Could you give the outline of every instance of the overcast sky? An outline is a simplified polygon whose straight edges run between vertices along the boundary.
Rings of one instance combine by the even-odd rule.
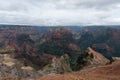
[[[39,25],[52,26],[52,25],[56,26],[63,25],[61,26],[72,25],[120,25],[120,0],[0,0],[0,24],[24,24],[35,25]]]

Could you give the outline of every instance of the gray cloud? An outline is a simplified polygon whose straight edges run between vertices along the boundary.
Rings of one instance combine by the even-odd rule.
[[[39,25],[90,25],[94,24],[98,25],[111,24],[120,24],[119,21],[120,23],[120,0],[68,0],[70,1],[66,0],[0,0],[0,23],[15,24],[22,24]]]

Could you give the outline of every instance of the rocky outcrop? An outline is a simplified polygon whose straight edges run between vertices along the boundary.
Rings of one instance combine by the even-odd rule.
[[[1,47],[0,50],[0,54],[7,53],[11,53],[15,52],[15,48],[11,46],[7,45],[9,46]]]
[[[16,59],[13,58],[13,56],[12,58],[10,54],[0,54],[0,80],[2,79],[3,80],[8,80],[6,79],[13,80],[20,80],[24,78],[25,79],[26,78],[30,78],[28,80],[31,78],[34,78],[38,76],[42,76],[42,73],[41,75],[42,71],[41,73],[34,70],[35,69],[29,66],[23,66],[25,65]]]
[[[4,80],[8,80],[6,79],[12,78],[12,80],[23,80],[21,79],[25,80],[34,79],[32,78],[43,76],[41,73],[27,68],[25,69],[26,68],[22,69],[19,67],[17,66],[19,65],[15,66],[10,66],[12,67],[2,64],[0,64],[0,78],[4,78],[3,79]],[[28,78],[30,79],[27,79]],[[0,79],[0,80],[1,80],[1,79]]]
[[[98,65],[104,65],[110,62],[111,61],[106,58],[100,53],[95,51],[91,48],[89,47],[87,50],[87,52],[92,58],[91,64]]]
[[[52,59],[52,63],[50,64],[49,64],[43,68],[43,71],[49,74],[52,73],[62,73],[71,72],[72,71],[70,67],[69,58],[70,57],[66,54],[64,55],[59,58],[55,57]]]

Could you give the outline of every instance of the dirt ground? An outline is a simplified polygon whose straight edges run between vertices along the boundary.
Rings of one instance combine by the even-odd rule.
[[[109,65],[97,67],[98,68],[93,68],[85,70],[78,72],[65,74],[61,75],[63,74],[59,75],[61,74],[53,74],[36,79],[39,80],[120,80],[120,60],[116,60],[116,61]]]

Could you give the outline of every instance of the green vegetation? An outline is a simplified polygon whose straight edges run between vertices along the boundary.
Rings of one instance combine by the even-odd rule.
[[[88,54],[89,53],[85,52],[84,53],[80,55],[77,57],[77,61],[76,61],[75,65],[73,65],[71,66],[74,71],[77,71],[81,69],[85,66],[89,65],[91,63],[93,56]]]

